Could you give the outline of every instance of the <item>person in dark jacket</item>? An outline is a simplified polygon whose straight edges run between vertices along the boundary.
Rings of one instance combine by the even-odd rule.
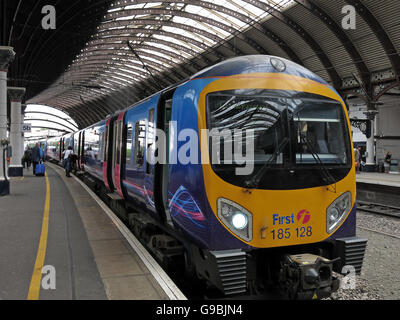
[[[30,147],[27,147],[27,148],[24,153],[24,168],[26,163],[27,169],[30,167],[32,160],[32,151]]]
[[[39,164],[42,159],[41,154],[40,147],[39,143],[36,143],[35,147],[32,150],[32,156],[33,170],[33,174],[35,174],[36,170],[36,165]]]

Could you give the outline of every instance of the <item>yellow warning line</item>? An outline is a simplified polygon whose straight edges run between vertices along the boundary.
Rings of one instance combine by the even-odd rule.
[[[39,296],[40,290],[41,285],[42,271],[44,264],[46,252],[48,235],[49,219],[50,197],[50,186],[48,176],[46,172],[45,176],[46,182],[46,197],[44,211],[42,226],[40,241],[35,264],[30,284],[27,300],[39,300]]]

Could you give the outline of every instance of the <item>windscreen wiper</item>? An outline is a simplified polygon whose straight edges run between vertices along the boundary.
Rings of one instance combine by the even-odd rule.
[[[314,148],[306,136],[304,138],[302,134],[300,134],[300,139],[304,141],[309,149],[314,159],[318,164],[320,170],[317,172],[321,172],[322,180],[329,186],[334,185],[333,186],[333,192],[335,193],[337,192],[336,187],[336,181],[318,155]]]
[[[257,188],[262,178],[270,167],[271,164],[276,160],[278,156],[286,146],[290,140],[289,139],[288,137],[285,137],[281,143],[276,147],[276,149],[271,157],[263,166],[250,180],[244,182],[247,189]]]

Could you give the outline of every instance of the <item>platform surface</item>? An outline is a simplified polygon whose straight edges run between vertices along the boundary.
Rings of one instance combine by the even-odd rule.
[[[56,289],[44,289],[38,286],[40,300],[104,300],[108,299],[149,300],[166,300],[168,297],[139,256],[132,248],[113,222],[91,195],[73,178],[67,178],[61,168],[46,165],[46,171],[48,176],[50,204],[48,212],[49,220],[44,265],[53,267],[56,272]],[[42,226],[45,214],[46,184],[46,177],[34,177],[31,170],[24,169],[24,178],[11,178],[11,195],[0,198],[0,300],[26,299],[31,291],[35,262],[37,263],[39,243],[43,243],[43,231]]]
[[[378,173],[361,172],[361,173],[356,175],[356,178],[357,182],[363,183],[380,185],[384,186],[399,187],[400,189],[400,174],[382,173]]]

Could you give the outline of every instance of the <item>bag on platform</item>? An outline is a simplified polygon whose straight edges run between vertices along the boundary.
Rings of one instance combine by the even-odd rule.
[[[44,163],[40,163],[36,165],[35,171],[35,175],[38,176],[44,176],[45,174],[45,167]]]

